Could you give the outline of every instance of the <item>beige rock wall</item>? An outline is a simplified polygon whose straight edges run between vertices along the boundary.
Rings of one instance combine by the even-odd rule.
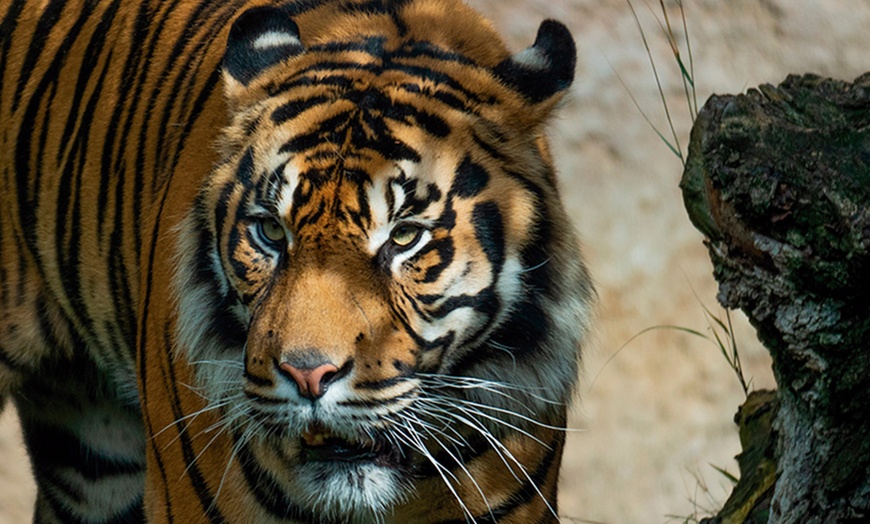
[[[579,52],[577,77],[572,94],[552,128],[564,197],[582,235],[601,298],[597,335],[586,350],[580,401],[574,414],[563,471],[561,510],[565,522],[649,523],[676,522],[714,510],[727,496],[729,483],[713,466],[736,472],[732,456],[740,450],[731,417],[744,395],[724,359],[710,342],[673,330],[656,330],[640,336],[620,350],[636,333],[653,326],[676,325],[707,332],[702,304],[718,312],[710,265],[698,234],[688,223],[677,186],[682,166],[643,119],[617,77],[618,73],[640,105],[662,131],[666,126],[648,59],[626,0],[468,0],[492,19],[516,51],[531,43],[540,20],[550,17],[564,21],[574,32]],[[859,0],[685,0],[700,104],[712,93],[736,93],[761,83],[778,83],[787,73],[810,72],[850,80],[870,68],[870,3]],[[34,491],[12,412],[7,409],[0,421],[0,523],[29,522]],[[658,12],[658,2],[636,0],[636,8],[647,31],[681,144],[686,144],[690,121],[678,73],[669,63],[669,52],[650,10]],[[735,318],[735,332],[747,372],[758,388],[773,385],[768,357],[742,318]],[[678,21],[677,1],[666,1],[673,22]]]

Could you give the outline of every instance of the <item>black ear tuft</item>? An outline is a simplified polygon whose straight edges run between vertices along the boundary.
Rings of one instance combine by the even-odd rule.
[[[503,61],[494,68],[494,73],[503,81],[518,91],[527,99],[534,103],[543,101],[570,86],[573,81],[576,63],[576,50],[574,41],[566,26],[556,20],[545,20],[540,24],[534,44],[530,47]]]
[[[245,85],[266,69],[288,58],[304,52],[297,25],[284,10],[272,7],[257,7],[245,11],[234,23],[230,31],[223,63],[224,70],[235,79]]]

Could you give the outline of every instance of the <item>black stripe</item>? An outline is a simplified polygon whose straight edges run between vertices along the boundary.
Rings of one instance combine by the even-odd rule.
[[[495,100],[484,100],[479,97],[477,93],[466,88],[464,83],[455,79],[445,72],[434,70],[427,67],[409,64],[396,63],[391,65],[391,70],[395,70],[437,85],[451,88],[453,90],[460,93],[474,104],[489,105],[495,104]]]
[[[423,86],[412,83],[406,83],[399,86],[403,91],[436,100],[446,105],[451,108],[477,116],[480,114],[470,105],[459,97],[443,90],[443,86]]]
[[[327,60],[325,59],[314,63],[304,68],[294,71],[294,74],[287,80],[316,77],[318,73],[332,71],[339,75],[345,75],[350,71],[365,71],[379,75],[383,73],[383,66],[376,63],[362,63],[357,60]],[[370,51],[364,48],[360,51]]]
[[[54,27],[61,18],[61,14],[66,4],[62,1],[49,2],[39,19],[35,30],[31,33],[32,37],[28,45],[20,47],[27,49],[13,99],[12,112],[16,111],[32,74],[38,70],[36,66],[45,44],[50,40],[46,35],[51,35]],[[57,52],[47,73],[54,77],[58,71],[53,65],[65,56],[71,42],[68,35]],[[72,33],[77,33],[81,28],[81,18],[72,29]]]
[[[460,446],[456,445],[450,446],[449,452],[443,449],[434,452],[433,457],[437,463],[450,468],[452,470],[459,469],[460,463],[465,465],[487,453],[492,451],[492,446],[486,438],[477,431],[465,435],[461,432],[464,444]],[[416,476],[424,478],[439,476],[439,470],[432,462],[427,460],[417,465],[414,472]],[[436,425],[441,422],[435,422]]]
[[[313,224],[320,220],[326,212],[326,203],[324,200],[320,200],[317,205],[316,209],[314,211],[300,217],[294,224],[296,231],[301,231],[306,225]],[[295,209],[301,209],[301,205],[295,207]],[[301,234],[300,239],[301,241]]]
[[[437,281],[445,269],[452,264],[455,254],[455,247],[452,238],[448,236],[443,238],[429,243],[415,255],[415,258],[420,259],[424,257],[431,252],[436,251],[440,261],[427,269],[421,281],[423,283],[431,283]]]
[[[4,347],[0,347],[0,365],[6,368],[13,373],[23,373],[29,370],[18,358],[8,352]]]
[[[66,248],[58,251],[58,257],[61,261],[60,277],[67,297],[77,318],[81,329],[87,333],[94,333],[93,321],[87,314],[86,300],[82,295],[82,288],[78,273],[82,263],[79,256],[82,225],[81,193],[86,168],[85,163],[89,147],[89,134],[93,127],[93,116],[98,102],[102,93],[110,62],[111,55],[106,61],[97,79],[93,90],[85,105],[77,133],[72,140],[73,145],[70,158],[66,160],[67,167],[63,174],[75,179],[75,191],[71,198],[73,205],[71,212],[70,230]],[[56,233],[58,242],[63,240],[64,231],[59,224]],[[66,201],[70,199],[69,194],[61,191],[59,195],[60,199]],[[107,15],[109,22],[117,6],[116,3]],[[76,93],[77,98],[84,95],[84,86],[81,92]],[[68,122],[75,119],[75,113],[71,113]],[[73,162],[74,157],[79,161],[75,166]],[[95,68],[97,56],[93,59]],[[58,218],[62,217],[59,210]]]
[[[385,49],[386,37],[382,36],[371,36],[362,38],[358,40],[344,41],[336,41],[310,46],[309,52],[337,53],[350,52],[361,52],[369,54],[377,59],[385,55]]]
[[[354,388],[373,391],[386,389],[401,383],[405,381],[408,378],[405,376],[394,376],[389,378],[375,381],[363,381],[354,383]]]
[[[35,303],[35,308],[37,312],[37,317],[41,338],[43,339],[45,346],[55,350],[66,349],[67,345],[63,343],[55,336],[55,332],[58,328],[56,319],[50,317],[44,293],[40,292],[36,298]],[[64,315],[63,320],[67,325],[63,327],[73,333],[73,329]]]
[[[111,184],[114,183],[114,214],[109,235],[108,249],[109,257],[109,278],[114,290],[113,303],[117,312],[116,318],[126,344],[131,352],[135,352],[136,315],[130,284],[130,272],[124,258],[125,220],[125,210],[135,206],[135,201],[142,199],[141,195],[133,194],[133,203],[126,202],[124,197],[127,184],[126,148],[129,144],[128,136],[132,131],[132,120],[135,116],[148,68],[141,65],[149,63],[143,57],[149,47],[147,43],[151,17],[147,6],[143,4],[136,15],[130,40],[131,44],[125,55],[125,67],[120,77],[120,83],[117,92],[124,103],[116,103],[105,132],[100,167],[97,234],[102,245],[105,223],[105,217],[111,193]],[[132,231],[137,263],[139,259],[141,241],[138,229]],[[122,122],[128,102],[130,109],[126,121]]]
[[[497,203],[489,201],[479,203],[474,206],[472,213],[472,222],[477,240],[492,266],[493,284],[497,281],[505,261],[504,232],[504,225],[500,209]]]
[[[350,117],[350,111],[344,111],[334,116],[321,122],[316,126],[315,130],[308,133],[295,136],[280,148],[280,153],[298,153],[303,152],[325,143],[343,143],[343,141],[337,141],[331,136],[335,134],[334,128],[340,129],[346,124]],[[333,142],[324,142],[330,139],[331,137]]]
[[[188,11],[188,18],[180,26],[182,31],[172,34],[174,44],[167,54],[164,46],[160,53],[160,58],[164,59],[155,84],[159,88],[151,90],[148,103],[149,115],[140,129],[140,144],[147,144],[149,134],[156,133],[157,141],[154,149],[142,148],[138,151],[137,166],[145,166],[145,156],[154,152],[159,156],[151,160],[155,162],[156,173],[150,173],[151,191],[155,193],[172,171],[168,170],[167,159],[172,153],[171,149],[165,146],[165,142],[171,140],[180,149],[181,144],[174,140],[175,133],[170,132],[170,122],[175,118],[187,123],[183,109],[195,83],[200,57],[200,45],[193,44],[198,31],[205,30],[203,21],[209,21],[210,10],[219,8],[214,2],[200,1]],[[182,83],[192,77],[190,88],[182,91]],[[159,119],[150,117],[155,114],[162,108]],[[162,97],[164,103],[162,107],[157,106]],[[143,174],[137,171],[137,179]],[[159,32],[164,33],[162,25]]]
[[[124,346],[129,352],[130,361],[134,360],[135,348],[136,313],[134,309],[135,302],[130,287],[130,274],[125,263],[123,251],[120,247],[122,234],[118,231],[112,233],[111,244],[117,248],[110,250],[109,261],[109,279],[113,289],[112,298],[115,309],[115,320],[114,326],[120,330]]]
[[[51,87],[50,100],[56,95],[58,76],[68,54],[70,48],[80,32],[87,16],[93,11],[91,5],[70,29],[36,87],[32,92],[23,116],[17,139],[15,158],[15,166],[18,195],[19,224],[21,224],[27,244],[38,266],[41,267],[35,232],[39,202],[40,177],[46,175],[40,171],[32,174],[30,163],[32,151],[31,144],[40,108],[44,102],[43,99]],[[41,46],[32,42],[27,54],[13,103],[13,111],[17,108],[20,98],[42,50]],[[49,33],[56,22],[63,2],[52,2],[39,20],[37,29],[34,35],[34,41],[46,42],[45,36]],[[49,100],[46,105],[43,115],[41,131],[36,150],[42,152],[46,150],[47,133],[51,117]],[[60,192],[61,196],[68,197],[69,193]],[[69,181],[65,183],[69,191]]]
[[[282,488],[274,478],[271,471],[262,467],[249,447],[247,443],[240,446],[239,437],[234,435],[238,452],[238,460],[245,479],[252,493],[261,507],[274,516],[280,519],[291,520],[296,520],[304,522],[316,522],[324,524],[339,524],[336,522],[328,519],[323,515],[316,515],[309,512],[288,497],[288,493]]]
[[[243,377],[248,381],[254,385],[259,387],[270,388],[274,387],[275,385],[273,380],[259,377],[248,372],[247,367],[244,371]]]
[[[122,230],[123,190],[125,179],[125,170],[122,164],[125,149],[127,145],[126,137],[130,130],[130,119],[135,112],[135,108],[138,101],[137,95],[141,88],[142,79],[147,68],[141,68],[143,53],[147,48],[141,44],[147,40],[150,19],[146,16],[147,7],[144,3],[137,14],[130,39],[131,46],[125,55],[125,67],[120,76],[120,83],[117,93],[122,96],[121,100],[129,100],[133,109],[129,115],[126,126],[120,126],[126,103],[117,103],[108,122],[104,137],[102,152],[98,201],[98,235],[101,235],[104,220],[103,216],[109,196],[110,179],[116,182],[115,194],[115,218],[112,233],[113,237]],[[112,250],[118,249],[121,244],[115,245],[113,240]],[[134,88],[137,77],[141,82]],[[113,158],[117,142],[117,156]]]
[[[461,198],[467,199],[476,196],[485,189],[489,181],[489,173],[480,165],[472,161],[470,156],[466,155],[462,162],[455,171],[454,181],[451,186],[450,193]]]
[[[6,87],[5,76],[7,66],[7,62],[10,55],[10,48],[14,39],[13,34],[19,22],[19,18],[25,6],[25,2],[20,1],[16,2],[11,2],[7,11],[0,22],[0,44],[2,44],[2,50],[0,50],[0,99],[7,99],[3,96],[4,87]]]
[[[125,512],[115,516],[105,523],[107,524],[142,524],[146,522],[144,511],[143,500],[139,499]]]
[[[16,234],[14,237],[16,254],[18,254],[17,261],[17,284],[15,292],[16,294],[15,298],[17,306],[21,306],[28,302],[30,298],[27,292],[26,283],[30,280],[29,276],[30,266],[25,256],[28,248],[21,236]],[[34,257],[34,260],[39,260],[38,257]]]
[[[47,522],[77,523],[82,522],[81,516],[72,513],[64,502],[59,499],[58,494],[48,490],[40,490],[37,495],[47,502],[48,506],[52,513],[51,518],[44,515],[42,508],[38,507],[37,516],[34,520],[34,523]]]
[[[221,67],[215,67],[209,72],[201,70],[210,48],[215,45],[223,45],[223,29],[235,15],[242,1],[231,4],[224,2],[213,2],[203,1],[198,9],[192,11],[184,32],[178,38],[170,60],[164,70],[164,75],[176,74],[175,81],[168,95],[168,100],[182,103],[177,109],[186,125],[181,130],[176,140],[177,148],[171,156],[172,149],[163,146],[162,139],[169,139],[171,135],[162,131],[167,129],[177,116],[176,109],[177,104],[167,103],[157,129],[159,138],[156,150],[161,153],[158,172],[165,177],[156,176],[152,178],[152,190],[156,191],[170,173],[174,173],[187,138],[210,95],[220,83],[221,75]],[[204,38],[194,45],[192,49],[184,50],[185,45],[193,39],[198,29]],[[184,63],[176,66],[176,51],[187,58]],[[204,77],[208,78],[200,91],[196,90],[197,81]],[[211,21],[206,27],[200,22],[204,19]],[[223,11],[216,14],[211,13],[211,9]]]
[[[559,250],[553,246],[555,242],[554,233],[554,225],[548,209],[544,206],[539,206],[538,212],[539,218],[534,228],[533,237],[523,249],[520,254],[523,269],[522,278],[526,290],[533,290],[538,294],[553,297],[558,290],[554,289],[554,280],[555,262],[550,263],[551,255]]]
[[[273,111],[271,115],[272,121],[276,124],[281,124],[298,116],[308,109],[329,102],[331,99],[325,96],[315,96],[305,99],[296,99],[286,102]]]
[[[148,318],[154,281],[153,269],[155,261],[156,250],[152,247],[148,255],[147,262],[142,269],[147,276],[143,288],[143,313],[139,324],[139,339],[137,343],[140,357],[139,371],[141,383],[147,383],[146,368],[147,361],[145,348],[148,337]],[[213,522],[224,522],[224,518],[217,507],[213,507],[213,501],[203,480],[198,466],[190,461],[190,442],[185,434],[181,440],[182,449],[190,466],[188,472],[201,505]],[[135,109],[142,94],[147,76],[148,68],[140,67],[137,82],[136,93],[132,96],[133,102],[124,127],[124,136],[133,131],[132,120],[141,113]],[[155,201],[155,224],[150,236],[148,246],[155,246],[160,233],[161,221],[171,183],[171,178]],[[134,180],[134,231],[139,231],[141,223],[139,219],[141,210],[143,156],[137,159],[137,169]],[[210,77],[195,103],[196,112],[187,121],[186,132],[194,125],[203,105],[217,83],[218,71]],[[161,456],[162,450],[158,449],[154,439],[149,439],[152,444],[165,490],[164,496],[167,503],[167,519],[171,520],[171,497],[168,490],[167,474]],[[154,54],[159,39],[159,35],[173,8],[167,8],[165,16],[155,25],[156,29],[148,46],[143,63],[149,63]],[[156,90],[145,109],[145,122],[150,121],[155,103]],[[121,148],[117,160],[119,164],[126,158],[124,151],[128,142],[123,137],[120,142]],[[138,258],[142,246],[141,241],[146,235],[136,234],[134,247]],[[147,6],[142,5],[139,22],[149,25]],[[154,435],[154,429],[146,413],[145,421],[149,428],[148,435]],[[144,145],[145,141],[147,124],[141,131],[139,143]],[[167,384],[172,387],[175,401],[174,409],[178,410],[178,399],[174,384]],[[179,138],[177,154],[183,149],[183,143],[187,132]],[[164,361],[170,368],[169,373],[174,376],[172,359],[167,357]],[[164,342],[167,352],[171,345],[166,332]],[[147,391],[141,393],[143,402],[147,404]]]
[[[370,16],[376,14],[389,15],[396,28],[397,32],[400,37],[404,37],[408,31],[408,27],[402,19],[400,15],[401,9],[413,0],[367,0],[369,1],[350,4],[345,4],[341,6],[341,10],[348,13],[366,15]]]
[[[339,401],[338,404],[342,406],[373,408],[391,405],[410,398],[414,398],[419,395],[419,391],[414,389],[394,397],[384,399],[362,400],[353,400]],[[396,381],[401,383],[404,379]]]
[[[92,78],[106,41],[106,37],[110,34],[111,26],[120,3],[116,0],[106,9],[92,34],[82,56],[82,62],[77,72],[78,76],[71,100],[71,105],[61,137],[60,144],[69,144],[79,116],[79,110],[88,84]],[[111,61],[112,54],[110,49],[100,81],[92,97],[97,97],[101,90],[102,79],[105,75],[105,69]],[[58,148],[56,161],[58,165],[62,163],[64,148]],[[84,119],[90,120],[92,115],[92,107],[82,115]],[[82,123],[81,128],[90,132],[91,127]]]
[[[437,318],[444,318],[456,309],[463,308],[472,308],[477,312],[487,315],[489,318],[485,324],[479,329],[482,331],[488,328],[490,322],[498,311],[501,302],[494,290],[494,285],[481,290],[477,295],[461,295],[446,298],[443,303],[433,310],[429,311],[430,316]],[[468,339],[464,343],[469,344]]]
[[[508,161],[508,158],[499,150],[497,146],[491,144],[482,139],[476,132],[472,132],[472,139],[476,145],[482,149],[491,157],[496,160],[503,161]],[[503,137],[496,137],[499,142],[506,142],[507,140]],[[494,125],[491,125],[488,130],[491,133],[495,133]]]
[[[137,142],[131,138],[136,128],[134,122],[141,117],[147,123],[141,127],[146,128],[154,108],[149,105],[140,108],[146,101],[145,89],[151,65],[155,60],[155,55],[159,38],[166,23],[173,10],[171,6],[166,6],[161,19],[155,20],[151,7],[143,3],[140,7],[134,26],[134,33],[130,39],[131,45],[119,92],[122,100],[129,101],[129,106],[117,137],[117,153],[114,164],[110,171],[105,171],[107,165],[103,165],[105,177],[117,174],[118,183],[116,205],[115,231],[123,232],[123,210],[132,209],[133,217],[132,231],[135,260],[141,260],[142,239],[140,234],[143,187],[141,172],[144,167],[144,158],[140,156],[136,158],[132,182],[133,188],[131,202],[124,202],[122,198],[124,194],[122,190],[127,181],[128,174],[126,163],[129,158],[128,147],[132,147],[134,151],[147,149],[141,133],[136,147]],[[123,116],[124,104],[118,104],[111,120],[111,127],[118,126]],[[107,135],[106,149],[113,150],[109,143],[114,138]],[[123,240],[123,234],[119,232],[119,237]]]
[[[248,147],[240,160],[238,164],[234,181],[240,182],[245,189],[248,190],[252,189],[255,169],[254,162],[253,149],[252,147]]]
[[[508,361],[519,362],[526,358],[531,358],[539,352],[541,345],[545,340],[549,327],[549,317],[543,310],[537,299],[531,298],[515,306],[513,310],[488,339],[493,343],[479,346],[473,351],[466,352],[462,357],[451,363],[448,372],[454,372],[458,370],[471,369],[482,363],[491,362],[495,359],[509,359]]]
[[[439,61],[477,67],[476,62],[462,54],[439,47],[430,42],[424,41],[409,41],[390,55],[390,59],[413,59],[421,57],[425,57],[435,59]]]
[[[435,137],[442,138],[449,135],[451,129],[445,120],[434,114],[409,104],[401,104],[393,102],[383,109],[384,117],[401,122],[409,126],[416,127],[422,127],[424,131]]]
[[[265,405],[285,405],[288,403],[286,399],[275,398],[263,396],[246,390],[244,391],[245,397],[254,402]]]
[[[58,257],[60,282],[65,295],[71,306],[72,313],[83,326],[85,332],[91,333],[88,324],[85,320],[85,312],[84,305],[81,299],[81,286],[78,278],[79,262],[79,238],[81,234],[80,225],[79,206],[80,202],[81,174],[74,169],[74,163],[69,159],[64,165],[59,182],[56,205],[55,228],[55,251]],[[78,148],[80,143],[81,135],[74,141],[73,148]]]
[[[318,87],[330,86],[342,89],[346,89],[353,86],[353,82],[345,76],[338,74],[333,75],[328,75],[321,77],[314,75],[300,77],[296,77],[276,85],[267,90],[270,97],[276,97],[281,94],[299,87],[315,86]]]
[[[215,225],[214,226],[215,234],[219,237],[223,235],[226,222],[231,205],[231,198],[236,187],[233,183],[226,183],[221,189],[214,203],[209,205],[205,203],[206,198],[204,195],[197,207],[201,207],[204,211],[208,212],[213,207]],[[220,252],[220,242],[215,242],[215,247]]]
[[[463,82],[456,80],[447,73],[425,66],[402,62],[394,62],[393,58],[407,59],[410,53],[406,52],[397,55],[387,54],[382,57],[384,64],[360,64],[359,62],[323,61],[297,72],[294,76],[269,89],[269,96],[275,96],[301,86],[332,86],[345,90],[353,87],[353,82],[339,71],[332,75],[321,76],[316,73],[338,69],[362,70],[381,75],[391,71],[402,72],[424,83],[438,86],[437,94],[432,97],[452,106],[464,109],[470,105],[493,105],[495,100],[481,99],[475,91],[467,89]],[[460,103],[455,95],[446,95],[444,88],[448,88],[466,98],[467,103]],[[357,45],[353,50],[368,52],[379,58],[379,54],[369,47]],[[415,92],[426,95],[426,91],[416,90]],[[445,61],[456,62],[457,60],[451,59]],[[316,46],[310,50],[316,51]],[[409,86],[414,84],[404,84]]]
[[[528,480],[522,476],[523,481],[519,488],[509,497],[507,501],[488,512],[474,517],[474,521],[483,524],[490,523],[495,524],[529,502],[535,497],[539,496],[536,487],[544,484],[547,476],[553,466],[556,459],[560,454],[562,447],[562,440],[557,436],[555,442],[551,443],[547,452],[533,472],[529,476]],[[437,524],[466,524],[467,520],[464,518],[441,521]],[[556,501],[550,501],[551,505]]]
[[[186,426],[182,425],[185,418],[185,414],[181,406],[178,385],[175,381],[175,361],[170,357],[164,361],[168,368],[168,374],[163,376],[167,386],[170,390],[171,407],[178,431],[178,441],[181,446],[186,467],[184,470],[199,500],[204,515],[208,517],[211,524],[221,524],[227,522],[220,510],[197,461],[198,455],[194,449],[191,435],[186,430]],[[164,347],[168,348],[172,347],[170,330],[167,324],[163,331]]]
[[[153,247],[149,250],[147,262],[142,269],[146,277],[143,291],[142,316],[139,325],[138,353],[140,357],[139,369],[140,383],[148,384],[146,371],[147,359],[145,349],[149,334],[148,327],[149,314],[151,310],[151,296],[154,285],[154,269],[157,241],[161,231],[161,225],[167,197],[171,189],[171,178],[156,203],[156,211],[148,245]],[[183,433],[179,438],[186,461],[189,466],[187,471],[204,512],[211,517],[211,521],[216,523],[225,522],[224,517],[214,503],[197,464],[193,460],[195,456],[192,452],[190,438]],[[164,486],[168,490],[165,494],[167,504],[170,499],[165,467],[160,457],[162,452],[157,446],[155,439],[149,439],[153,447],[153,452],[157,459]],[[174,363],[168,352],[172,346],[169,333],[164,333],[164,349],[168,353],[163,356],[163,361],[169,368],[170,375],[174,376]],[[180,408],[178,404],[178,393],[175,383],[170,383],[173,400],[173,410],[177,419],[181,417]],[[154,435],[154,429],[146,415],[146,421],[149,427],[149,435]],[[143,403],[147,403],[147,396],[145,390],[141,394]],[[165,381],[170,377],[163,376]],[[160,358],[158,355],[151,358]]]
[[[236,279],[243,281],[249,284],[251,283],[248,278],[249,269],[252,269],[247,261],[241,260],[235,256],[239,248],[242,244],[242,240],[248,237],[248,235],[242,236],[238,226],[234,225],[230,230],[227,236],[227,254],[231,270]],[[250,230],[246,228],[245,230],[246,234]]]
[[[544,189],[529,179],[527,175],[505,168],[504,173],[520,183],[526,190],[535,195],[537,202],[542,203],[552,199],[552,197],[546,193]]]
[[[10,284],[9,275],[4,263],[0,265],[0,305],[5,311],[10,305],[10,298],[11,292],[9,288]],[[6,246],[4,235],[5,228],[3,222],[3,216],[0,214],[0,246]],[[17,258],[21,259],[21,253],[16,252]],[[8,171],[4,171],[3,174],[4,178],[8,175]],[[7,246],[5,249],[7,253],[12,250]],[[9,241],[10,245],[13,241]]]
[[[165,503],[166,522],[172,522],[173,518],[172,502],[169,487],[167,472],[162,456],[163,449],[158,445],[156,438],[147,438],[146,440],[151,447],[152,455],[156,462],[156,466],[161,478],[161,484],[163,488],[162,499]],[[146,428],[146,435],[152,437],[157,434],[147,410],[143,410],[143,422]],[[145,352],[140,350],[139,377],[143,384],[148,373],[145,367],[146,361]],[[141,388],[140,393],[144,406],[148,396],[145,388]]]

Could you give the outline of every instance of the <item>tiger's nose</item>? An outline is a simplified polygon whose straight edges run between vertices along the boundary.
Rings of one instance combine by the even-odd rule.
[[[317,364],[299,363],[283,362],[278,365],[281,372],[293,379],[296,383],[301,396],[310,400],[315,400],[323,396],[328,386],[337,376],[339,369],[331,363],[327,362]]]

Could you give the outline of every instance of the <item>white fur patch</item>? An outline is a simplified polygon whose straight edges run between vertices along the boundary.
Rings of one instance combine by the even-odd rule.
[[[512,61],[526,69],[537,70],[544,70],[549,68],[551,64],[549,60],[538,48],[533,46],[526,49],[516,54],[512,57]]]
[[[276,31],[267,31],[255,39],[252,45],[255,50],[264,50],[277,47],[292,46],[301,46],[301,42],[295,35],[288,33]]]
[[[401,500],[406,495],[399,472],[370,463],[360,463],[322,462],[306,464],[297,470],[293,482],[301,493],[307,494],[303,504],[314,510],[326,512],[330,516],[338,520],[351,523],[377,522],[377,515],[381,514]]]
[[[372,220],[372,227],[369,232],[367,247],[369,254],[375,255],[382,245],[389,240],[390,230],[389,215],[393,211],[389,206],[386,196],[387,192],[387,188],[383,177],[375,177],[374,181],[368,192],[368,201],[371,212]]]
[[[288,216],[292,206],[293,195],[298,185],[299,179],[299,169],[289,163],[284,167],[283,177],[281,182],[282,186],[277,201],[277,211],[282,216]]]

